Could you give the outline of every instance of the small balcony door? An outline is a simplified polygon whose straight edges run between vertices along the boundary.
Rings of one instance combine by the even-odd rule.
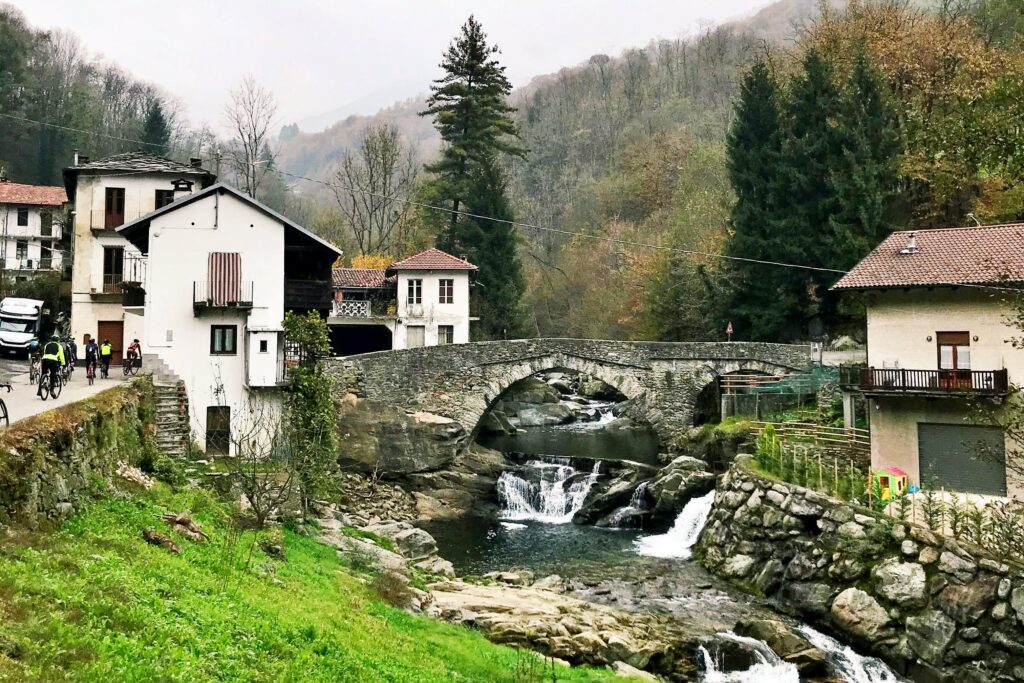
[[[107,187],[105,191],[104,226],[107,229],[113,229],[119,227],[124,223],[125,213],[125,192],[124,188],[119,188]]]
[[[103,263],[103,285],[102,289],[103,293],[117,293],[121,291],[121,284],[124,278],[124,248],[120,247],[104,247],[103,252],[104,256]]]
[[[953,389],[970,388],[971,384],[971,365],[970,332],[936,332],[939,375],[939,384],[941,388]]]

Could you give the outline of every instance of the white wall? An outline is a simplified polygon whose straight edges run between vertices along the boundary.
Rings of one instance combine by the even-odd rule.
[[[62,208],[50,206],[36,206],[9,204],[0,204],[0,234],[7,236],[0,244],[0,256],[3,260],[3,267],[8,270],[28,269],[28,262],[31,261],[33,271],[39,269],[39,262],[44,254],[51,259],[50,270],[60,271],[62,260],[62,253],[55,248],[61,237],[62,231],[59,221]],[[43,248],[41,215],[43,211],[49,211],[52,217],[52,239],[46,239],[46,249]],[[27,240],[27,255],[21,259],[17,259],[17,242],[19,238]],[[17,216],[19,208],[28,208],[28,226],[18,226]]]
[[[453,343],[467,343],[470,337],[469,280],[468,271],[402,271],[398,273],[397,292],[398,301],[397,316],[403,323],[396,325],[393,337],[393,349],[407,349],[408,326],[424,326],[425,346],[433,346],[438,344],[438,325],[449,325],[453,327]],[[440,279],[454,279],[454,295],[452,304],[439,304],[439,283]],[[408,304],[408,282],[412,279],[422,279],[422,305],[412,305]]]
[[[131,324],[120,305],[120,294],[103,295],[103,247],[119,246],[125,249],[125,259],[141,255],[127,240],[112,232],[94,233],[93,228],[100,230],[104,228],[105,190],[109,187],[125,188],[125,222],[130,221],[155,209],[155,190],[160,189],[172,189],[171,181],[182,177],[183,173],[159,173],[123,175],[113,171],[110,175],[79,174],[74,201],[72,299],[72,335],[80,341],[84,334],[96,334],[98,321],[125,320],[125,340],[129,341],[134,337],[127,331]],[[198,182],[198,175],[188,178]]]
[[[199,443],[205,445],[206,407],[226,404],[232,408],[232,420],[244,418],[250,402],[268,394],[268,390],[253,392],[246,385],[246,343],[249,338],[250,365],[258,380],[267,381],[276,371],[280,348],[280,334],[262,331],[248,335],[248,329],[280,330],[284,309],[284,226],[229,194],[209,196],[154,219],[150,228],[143,351],[159,355],[185,383],[190,402],[192,426]],[[207,281],[209,252],[240,252],[243,287],[254,281],[252,310],[203,310],[197,315],[193,309],[193,283]],[[210,348],[211,325],[236,324],[238,348],[234,355],[211,355]],[[259,355],[258,339],[268,340],[268,353]]]

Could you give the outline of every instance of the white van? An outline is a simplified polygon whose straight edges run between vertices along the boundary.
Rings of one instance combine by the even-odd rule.
[[[38,335],[44,302],[40,300],[8,297],[0,301],[0,350],[6,354],[21,355],[26,355],[31,341]]]

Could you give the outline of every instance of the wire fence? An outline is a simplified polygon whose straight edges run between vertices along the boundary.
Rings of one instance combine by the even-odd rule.
[[[1006,498],[956,492],[928,483],[915,493],[903,493],[883,488],[868,466],[858,466],[853,457],[836,455],[808,443],[785,442],[770,423],[760,423],[754,459],[759,470],[784,482],[808,488],[874,511],[877,515],[923,527],[936,534],[974,545],[999,558],[1019,563],[1024,562],[1024,505]]]

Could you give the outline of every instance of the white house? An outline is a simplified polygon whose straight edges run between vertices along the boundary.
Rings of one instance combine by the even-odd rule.
[[[12,182],[0,174],[0,260],[4,274],[19,280],[28,278],[43,272],[60,271],[63,262],[62,253],[58,245],[62,238],[61,208],[68,202],[64,187],[38,186]]]
[[[115,352],[114,361],[120,362],[122,349],[142,332],[142,320],[136,307],[123,308],[121,302],[139,298],[138,286],[145,280],[145,262],[138,250],[116,232],[118,227],[173,202],[175,196],[212,184],[215,176],[202,168],[200,159],[192,159],[188,165],[150,154],[130,152],[92,161],[76,153],[74,164],[63,172],[68,195],[74,201],[72,296],[72,334],[78,341],[90,336],[110,340]]]
[[[279,397],[278,388],[285,379],[285,349],[282,323],[286,310],[327,312],[330,305],[330,266],[341,252],[305,229],[230,186],[218,183],[126,223],[117,232],[147,259],[140,339],[147,359],[155,355],[185,384],[192,416],[191,423],[196,440],[211,453],[229,451],[231,430],[248,427],[253,405],[276,407]]]
[[[341,355],[392,349],[400,349],[469,342],[471,317],[469,297],[471,273],[478,269],[475,265],[435,248],[431,248],[390,265],[387,269],[336,268],[333,272],[334,305],[329,319],[335,351]]]

